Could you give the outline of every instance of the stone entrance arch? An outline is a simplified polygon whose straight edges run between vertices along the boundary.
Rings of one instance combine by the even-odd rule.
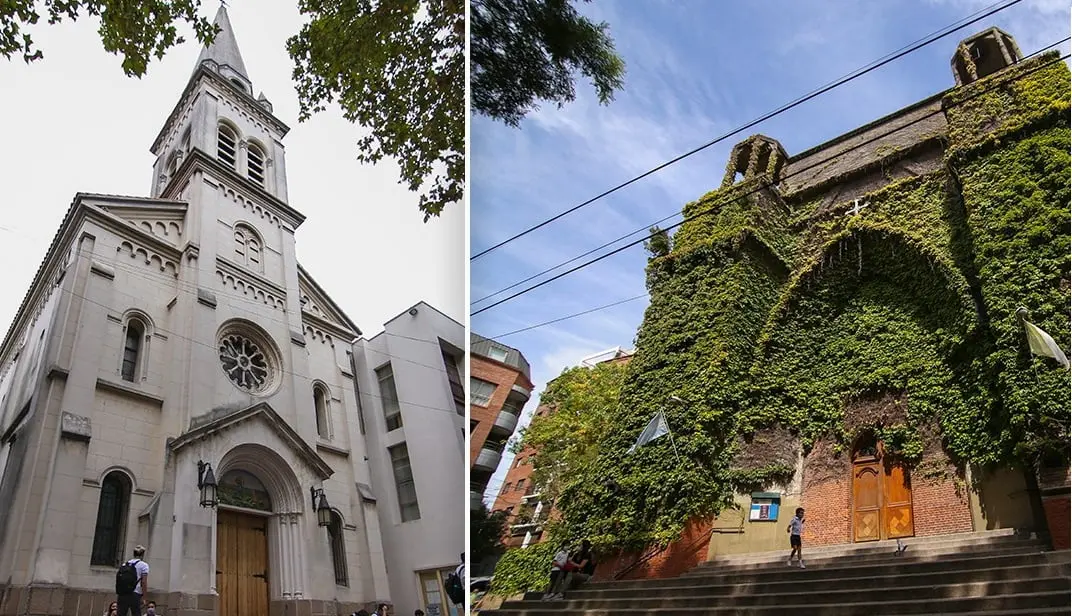
[[[304,598],[306,582],[305,543],[301,524],[304,501],[301,486],[293,470],[279,454],[270,448],[259,444],[242,444],[234,447],[223,456],[218,466],[217,475],[220,479],[247,474],[259,482],[267,494],[266,503],[256,502],[244,506],[234,501],[230,505],[221,500],[220,507],[221,511],[237,511],[263,515],[267,522],[266,530],[268,546],[268,584],[270,600],[290,600]]]

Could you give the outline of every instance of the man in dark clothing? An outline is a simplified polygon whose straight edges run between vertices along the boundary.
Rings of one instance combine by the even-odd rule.
[[[569,558],[572,564],[570,572],[564,576],[560,576],[557,588],[552,590],[552,598],[563,598],[563,593],[588,581],[594,573],[596,565],[594,555],[591,549],[591,543],[587,539],[582,541],[581,547]]]

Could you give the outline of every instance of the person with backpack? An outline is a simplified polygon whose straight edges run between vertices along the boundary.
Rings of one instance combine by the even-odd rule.
[[[143,601],[148,588],[147,583],[149,567],[143,560],[146,550],[144,546],[139,545],[134,548],[133,557],[118,568],[116,576],[116,589],[118,609],[118,616],[142,616]]]
[[[464,553],[460,554],[461,562],[456,569],[452,573],[448,574],[445,584],[446,593],[450,601],[455,605],[463,605],[465,596],[465,587],[464,576],[465,574]]]

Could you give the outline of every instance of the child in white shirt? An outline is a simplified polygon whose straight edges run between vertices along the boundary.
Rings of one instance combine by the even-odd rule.
[[[787,531],[790,535],[790,542],[792,550],[787,565],[792,566],[793,557],[796,556],[798,560],[799,568],[805,568],[802,558],[801,545],[801,537],[805,510],[802,508],[797,508],[795,514],[787,528]]]

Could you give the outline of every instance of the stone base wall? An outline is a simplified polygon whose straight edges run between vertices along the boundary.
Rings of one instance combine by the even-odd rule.
[[[376,609],[376,603],[348,603],[331,601],[311,600],[278,600],[270,603],[268,616],[348,616],[362,609],[366,610],[370,613]]]
[[[28,587],[10,587],[0,586],[0,616],[99,616],[105,613],[110,603],[116,600],[115,592],[69,588],[55,585],[37,585]],[[179,593],[151,594],[149,598],[157,602],[157,614],[161,616],[227,616],[218,614],[218,596],[209,594],[198,595]],[[377,607],[372,603],[363,604],[313,600],[271,601],[269,616],[347,616],[363,608],[371,612]]]

